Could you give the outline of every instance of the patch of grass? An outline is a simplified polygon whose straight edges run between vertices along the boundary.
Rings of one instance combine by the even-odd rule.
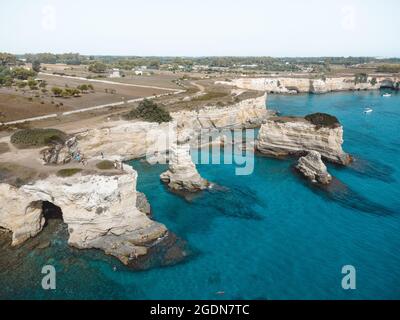
[[[306,116],[305,119],[318,127],[336,128],[340,126],[340,123],[336,117],[328,114],[322,113],[315,113]]]
[[[136,118],[142,119],[146,121],[159,123],[172,121],[172,118],[168,112],[162,106],[157,104],[152,101],[145,99],[139,103],[138,107],[130,111],[125,117],[129,120]]]
[[[113,162],[112,162],[108,160],[104,160],[96,164],[96,167],[101,170],[109,170],[114,169],[114,165]]]
[[[18,131],[11,136],[11,143],[20,148],[41,147],[52,144],[57,143],[64,143],[67,137],[67,134],[59,130],[55,129],[43,129],[35,128],[33,129],[26,129]]]
[[[0,154],[6,153],[10,151],[10,149],[8,144],[9,143],[4,142],[0,143]]]
[[[70,168],[68,169],[63,169],[59,170],[56,174],[58,177],[70,177],[82,171],[82,169],[76,168]]]
[[[38,172],[31,168],[26,167],[11,163],[0,163],[0,182],[8,183],[14,186],[19,187],[25,184],[35,181],[38,177]]]

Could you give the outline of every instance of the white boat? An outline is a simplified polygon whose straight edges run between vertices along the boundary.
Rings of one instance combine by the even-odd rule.
[[[373,109],[369,108],[365,108],[364,111],[365,115],[366,114],[373,112]]]
[[[390,93],[386,93],[381,96],[385,97],[391,97],[391,94]]]

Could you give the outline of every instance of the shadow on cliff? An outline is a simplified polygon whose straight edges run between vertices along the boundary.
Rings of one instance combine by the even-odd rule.
[[[292,170],[301,182],[306,185],[315,193],[331,201],[335,202],[344,207],[366,213],[380,215],[392,215],[396,213],[394,211],[380,204],[370,200],[348,187],[348,186],[335,177],[332,177],[332,182],[328,185],[324,185],[317,183],[313,183],[307,180],[293,167]]]

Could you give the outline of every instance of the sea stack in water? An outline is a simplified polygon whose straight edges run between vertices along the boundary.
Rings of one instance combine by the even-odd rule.
[[[273,117],[266,121],[261,127],[256,145],[258,151],[269,156],[280,157],[291,155],[300,155],[310,151],[317,151],[325,159],[331,162],[343,165],[348,165],[351,161],[351,157],[343,151],[342,147],[343,141],[343,128],[335,117],[325,114],[317,113],[304,117]]]
[[[182,144],[178,143],[173,145],[170,149],[169,164],[169,170],[161,174],[160,179],[167,184],[170,189],[176,191],[196,192],[208,188],[209,182],[201,177],[192,161],[190,153],[190,145],[187,143]]]
[[[310,151],[307,155],[299,159],[296,168],[300,172],[308,179],[312,182],[317,182],[325,185],[330,183],[332,179],[331,175],[329,174],[325,165],[322,161],[320,153],[316,151]]]

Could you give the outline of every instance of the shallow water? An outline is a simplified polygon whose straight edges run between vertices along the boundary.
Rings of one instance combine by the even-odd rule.
[[[165,166],[151,166],[139,161],[130,162],[139,173],[138,189],[146,194],[151,204],[155,220],[165,223],[169,229],[188,242],[192,253],[186,261],[175,266],[140,272],[129,271],[113,259],[92,251],[80,251],[68,248],[61,230],[52,238],[52,247],[21,254],[21,262],[15,268],[0,268],[0,298],[54,298],[207,299],[400,299],[400,209],[400,174],[398,169],[400,162],[400,94],[393,94],[391,98],[382,98],[378,92],[350,92],[320,95],[268,96],[268,106],[284,114],[305,115],[314,112],[326,112],[337,116],[344,126],[345,136],[344,149],[357,159],[349,169],[328,165],[328,169],[340,183],[328,192],[311,186],[292,171],[293,159],[279,160],[256,156],[254,173],[249,176],[235,176],[234,165],[197,165],[201,175],[225,188],[203,193],[189,201],[169,192],[159,181],[159,174],[165,170]],[[45,292],[40,288],[40,267],[49,262],[57,265],[57,291]],[[357,269],[357,290],[347,292],[341,288],[342,266],[351,264]],[[366,116],[362,110],[368,106],[375,110]]]

